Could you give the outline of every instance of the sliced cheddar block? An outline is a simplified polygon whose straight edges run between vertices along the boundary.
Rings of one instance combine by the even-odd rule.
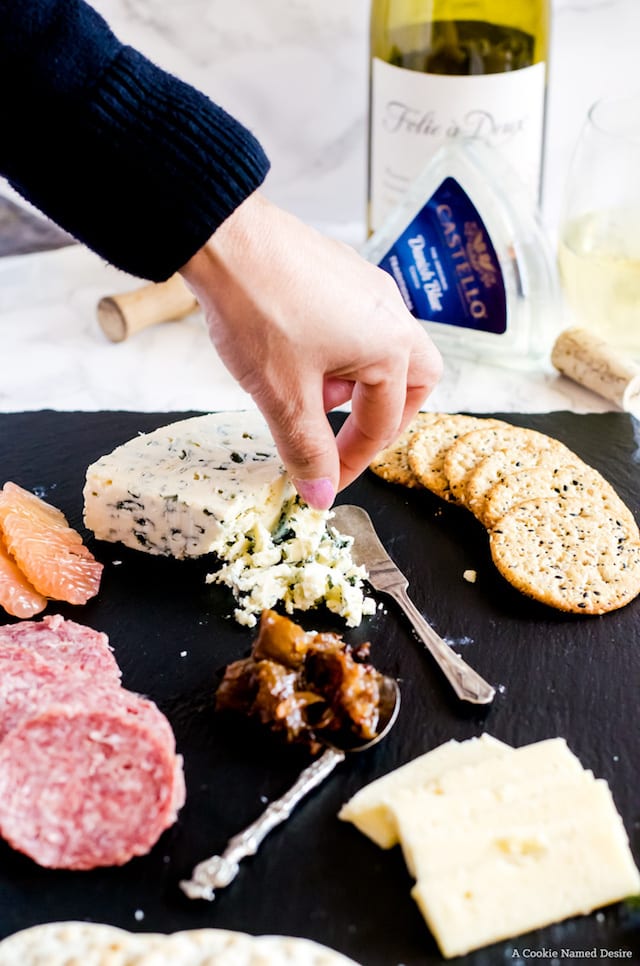
[[[572,778],[583,775],[582,765],[562,738],[552,738],[516,749],[510,749],[508,753],[443,771],[438,778],[417,788],[397,790],[392,800],[388,800],[387,807],[393,818],[396,831],[410,874],[415,875],[414,843],[424,829],[434,826],[449,830],[456,836],[458,825],[468,821],[474,813],[495,809],[505,802],[517,802],[540,793]]]
[[[601,786],[607,786],[602,780],[596,781],[591,772],[583,771],[561,784],[541,787],[533,780],[520,786],[522,793],[502,802],[490,804],[486,799],[480,804],[473,801],[447,810],[448,801],[435,803],[439,806],[428,813],[418,806],[421,802],[418,797],[406,796],[406,801],[396,810],[401,846],[407,867],[412,876],[421,881],[464,864],[470,865],[480,861],[500,845],[508,834],[510,829],[522,826],[540,828],[550,815],[557,823],[564,822],[570,824],[575,820],[577,807],[589,808],[603,793]]]
[[[558,822],[549,810],[542,808],[537,820],[527,825],[514,826],[494,840],[494,849],[480,861],[458,864],[450,870],[418,880],[411,892],[445,958],[463,955],[470,951],[616,902],[640,891],[640,876],[633,860],[624,827],[606,784],[598,782],[592,787],[586,803],[577,798],[574,822]],[[477,836],[484,836],[483,823],[478,823]]]
[[[424,754],[362,788],[343,806],[338,815],[341,820],[350,822],[382,848],[387,849],[398,843],[397,827],[391,807],[397,794],[404,789],[418,789],[438,782],[443,775],[465,765],[477,763],[511,752],[509,746],[484,733],[478,738],[473,738],[463,742],[452,740]]]

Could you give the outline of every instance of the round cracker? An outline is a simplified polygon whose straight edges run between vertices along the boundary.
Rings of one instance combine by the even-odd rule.
[[[558,454],[565,453],[564,463],[571,457],[575,459],[575,455],[561,442],[538,431],[506,424],[495,427],[487,427],[470,432],[460,437],[450,448],[446,454],[444,462],[444,472],[455,499],[466,505],[466,480],[481,461],[496,452],[533,452],[554,449]]]
[[[302,938],[275,936],[259,936],[255,941],[256,950],[260,952],[264,958],[259,961],[267,966],[359,966],[354,961],[336,951],[314,941]]]
[[[444,472],[444,462],[447,451],[462,436],[473,430],[495,426],[507,426],[504,422],[488,417],[479,417],[462,414],[444,415],[434,424],[420,428],[411,438],[408,448],[408,464],[413,475],[420,484],[447,501],[457,502],[450,488],[448,480]]]
[[[485,509],[488,494],[498,482],[519,470],[531,467],[541,467],[551,472],[571,460],[576,461],[577,457],[565,448],[562,443],[557,446],[541,450],[536,445],[518,447],[505,451],[497,451],[479,462],[467,475],[464,486],[465,502],[468,509],[486,526]],[[532,498],[539,496],[554,496],[551,492],[532,494]]]
[[[42,924],[25,929],[6,938],[0,944],[0,966],[108,966],[132,966],[147,949],[146,941],[138,935],[106,924],[69,921]]]
[[[555,467],[551,464],[524,468],[503,478],[493,486],[487,495],[482,512],[482,521],[489,528],[497,525],[500,519],[514,506],[531,499],[555,497],[565,498],[576,498],[604,507],[629,527],[631,533],[638,533],[638,528],[632,513],[610,483],[596,469],[581,461],[577,461]]]
[[[147,938],[147,948],[143,956],[130,966],[211,966],[251,966],[256,961],[255,938],[245,933],[213,928],[202,928],[181,931],[165,935],[149,934]]]
[[[444,414],[438,413],[419,412],[404,432],[387,447],[378,453],[369,466],[373,473],[388,482],[395,483],[414,488],[421,485],[413,473],[408,462],[408,446],[416,433],[435,424],[442,418]]]
[[[354,961],[328,947],[313,941],[296,937],[276,936],[255,937],[244,933],[212,928],[188,930],[166,935],[158,933],[135,933],[105,924],[74,921],[48,923],[28,928],[12,935],[0,942],[0,966],[359,966]]]
[[[526,595],[560,610],[578,614],[602,614],[624,606],[640,593],[640,544],[634,532],[600,504],[584,503],[581,499],[556,497],[523,502],[509,510],[490,533],[491,554],[496,567],[511,584]]]

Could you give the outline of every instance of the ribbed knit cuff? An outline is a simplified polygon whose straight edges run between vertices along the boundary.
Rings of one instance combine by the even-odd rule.
[[[259,143],[247,129],[199,91],[163,71],[130,48],[123,48],[101,79],[90,105],[89,120],[100,156],[101,183],[93,187],[101,197],[99,230],[93,232],[90,219],[83,230],[84,240],[114,264],[142,277],[161,281],[179,268],[203,245],[219,225],[262,183],[270,165]]]
[[[153,282],[164,280],[188,261],[238,205],[260,186],[270,165],[256,137],[204,94],[153,64],[136,51],[119,43],[91,10],[98,27],[93,34],[69,31],[76,41],[84,36],[83,48],[65,38],[65,49],[76,49],[75,62],[67,68],[62,50],[45,62],[40,89],[31,73],[28,94],[6,114],[7,147],[0,154],[6,175],[19,192],[63,228],[116,267]]]

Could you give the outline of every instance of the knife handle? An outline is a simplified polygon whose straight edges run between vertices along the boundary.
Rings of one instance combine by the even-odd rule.
[[[441,638],[427,622],[411,600],[404,587],[395,587],[387,590],[404,611],[411,622],[415,632],[421,641],[433,656],[458,697],[462,700],[476,704],[490,704],[495,696],[495,689],[465,662],[456,651]]]
[[[176,273],[165,282],[149,284],[128,292],[104,297],[99,301],[97,308],[97,316],[100,327],[109,340],[115,342],[123,341],[138,332],[157,323],[182,319],[197,309],[198,305],[197,301],[180,275]]]

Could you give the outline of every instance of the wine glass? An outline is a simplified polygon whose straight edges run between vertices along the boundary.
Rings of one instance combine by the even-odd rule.
[[[590,109],[578,140],[570,166],[559,235],[559,271],[567,308],[574,324],[589,329],[614,346],[634,356],[640,356],[640,94],[634,97],[624,97],[599,100]]]

